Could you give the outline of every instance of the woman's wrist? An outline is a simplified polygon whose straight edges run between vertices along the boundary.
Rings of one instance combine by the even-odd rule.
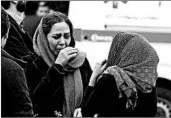
[[[92,75],[89,82],[89,86],[95,87],[94,86],[96,82],[97,77]]]

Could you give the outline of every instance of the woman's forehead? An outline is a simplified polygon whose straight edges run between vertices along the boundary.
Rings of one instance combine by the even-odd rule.
[[[64,22],[60,22],[62,23],[54,23],[56,24],[52,25],[51,32],[67,32],[65,33],[70,32],[70,30],[68,24]]]

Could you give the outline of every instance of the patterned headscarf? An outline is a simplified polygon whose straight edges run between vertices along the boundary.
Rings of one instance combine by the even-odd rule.
[[[119,93],[120,91],[119,98],[123,96],[123,94],[125,94],[127,98],[126,108],[130,108],[134,109],[138,98],[137,93],[137,89],[141,90],[144,93],[148,93],[152,92],[152,88],[155,87],[157,78],[158,76],[157,71],[157,67],[159,60],[158,56],[156,52],[146,39],[146,38],[138,34],[134,33],[126,33],[120,32],[122,33],[119,33],[115,36],[111,45],[108,57],[107,68],[104,73],[113,75],[115,79],[117,86]]]
[[[63,80],[64,82],[64,91],[65,99],[63,105],[63,116],[70,117],[72,116],[75,109],[80,106],[82,100],[83,94],[83,87],[81,74],[79,68],[84,62],[86,57],[86,54],[82,52],[78,51],[77,56],[64,67],[64,72],[65,72]],[[56,57],[54,53],[50,50],[48,43],[48,41],[43,30],[42,25],[42,23],[43,17],[38,27],[35,32],[33,40],[33,47],[35,52],[38,56],[42,57],[49,67],[53,66],[52,65],[55,61]],[[58,14],[54,12],[54,15],[56,15]],[[53,13],[51,14],[52,16],[53,14]],[[56,77],[57,79],[59,78],[57,77]]]

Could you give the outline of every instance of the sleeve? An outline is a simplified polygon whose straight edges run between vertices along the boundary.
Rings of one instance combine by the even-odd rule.
[[[58,93],[58,89],[59,91],[62,86],[63,88],[63,77],[64,75],[63,70],[63,66],[62,66],[58,64],[53,64],[52,67],[49,68],[46,73],[46,76],[43,77],[37,86],[32,93],[31,96],[33,100],[33,102],[35,106],[35,108],[37,112],[44,111],[49,112],[46,110],[52,111],[52,107],[54,103],[53,102],[54,96],[57,96],[54,94]]]
[[[82,107],[85,103],[89,97],[89,96],[93,90],[93,87],[88,86],[89,82],[92,72],[92,71],[91,67],[87,58],[86,58],[84,63],[81,67],[81,69],[80,67],[83,82],[83,90],[84,90],[82,103],[81,103],[80,107],[82,108]]]
[[[21,117],[30,117],[34,115],[33,112],[33,107],[30,97],[26,79],[24,72],[21,68],[17,67],[18,68],[12,69],[10,70],[8,74],[9,74],[9,83],[10,81],[9,85],[10,85],[12,92],[13,90],[14,100],[14,106],[13,104],[12,108],[13,106],[14,116]]]
[[[85,95],[81,106],[82,110],[82,113],[83,117],[93,117],[95,113],[96,114],[99,110],[97,109],[101,106],[102,100],[101,101],[102,97],[101,99],[102,96],[100,95],[103,95],[103,91],[101,91],[102,87],[101,88],[99,84],[94,87],[87,86],[89,87],[87,87]]]
[[[84,94],[84,96],[80,107],[83,108],[84,108],[84,105],[85,107],[93,91],[94,87],[90,86],[88,86],[85,91]]]
[[[94,88],[95,89],[91,90],[91,94],[90,91],[86,93],[88,94],[86,100],[82,106],[82,113],[84,117],[93,117],[96,113],[98,114],[102,112],[100,111],[104,111],[108,109],[109,109],[108,104],[110,107],[111,101],[111,99],[115,99],[115,95],[111,94],[114,93],[118,94],[115,91],[115,86],[116,88],[115,84],[114,79],[113,77],[109,77],[108,75],[103,75],[99,80],[94,87]],[[107,117],[107,114],[106,115]]]
[[[86,58],[84,63],[80,68],[81,73],[83,82],[83,86],[84,90],[85,91],[89,83],[90,78],[92,73],[92,71],[91,67],[87,58]]]

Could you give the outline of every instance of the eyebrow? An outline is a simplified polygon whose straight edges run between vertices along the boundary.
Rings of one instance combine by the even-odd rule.
[[[53,34],[53,36],[57,35],[61,35],[61,33],[57,33]],[[65,33],[64,34],[64,35],[69,34],[71,33],[69,32]]]

